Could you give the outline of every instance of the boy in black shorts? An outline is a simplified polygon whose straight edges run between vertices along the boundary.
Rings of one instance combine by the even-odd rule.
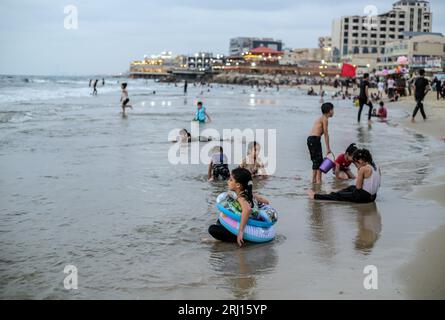
[[[313,165],[312,170],[313,168],[312,182],[317,184],[321,184],[322,180],[322,176],[321,172],[319,168],[323,161],[323,157],[321,141],[321,136],[325,135],[324,136],[327,149],[327,155],[332,154],[330,147],[328,127],[329,118],[333,117],[334,113],[334,107],[332,103],[324,103],[321,108],[322,113],[323,115],[316,120],[313,127],[310,135],[307,140],[307,143]]]

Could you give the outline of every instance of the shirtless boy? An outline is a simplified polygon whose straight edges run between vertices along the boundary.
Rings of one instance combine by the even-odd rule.
[[[324,135],[327,151],[327,155],[332,154],[330,147],[328,127],[329,118],[333,117],[334,113],[334,107],[332,103],[325,103],[321,106],[322,116],[318,118],[315,122],[310,135],[307,140],[307,143],[313,165],[312,170],[313,168],[312,182],[317,184],[321,184],[322,180],[322,174],[319,168],[323,161],[323,157],[321,141],[321,137]]]

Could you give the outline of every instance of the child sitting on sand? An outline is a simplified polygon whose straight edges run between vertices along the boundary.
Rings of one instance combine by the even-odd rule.
[[[335,162],[335,174],[336,178],[342,180],[355,179],[355,177],[350,168],[351,163],[352,165],[353,158],[352,158],[355,151],[358,149],[355,144],[351,144],[346,150],[347,151],[343,154],[338,155]]]
[[[240,163],[240,167],[249,170],[249,171],[254,178],[256,176],[267,175],[264,164],[262,162],[259,155],[261,147],[260,146],[256,141],[254,141],[249,144],[248,149],[247,157],[243,159],[241,165]]]
[[[312,170],[313,168],[312,182],[317,184],[321,184],[322,180],[322,176],[321,172],[319,168],[323,161],[323,157],[321,141],[321,136],[324,135],[327,149],[327,155],[332,154],[330,147],[329,135],[328,130],[328,126],[329,118],[333,117],[334,113],[334,107],[332,103],[324,103],[321,108],[322,116],[317,119],[314,124],[310,135],[307,140],[307,143],[310,154],[311,159],[313,163]]]
[[[123,113],[125,116],[125,110],[126,108],[130,108],[133,109],[131,105],[128,104],[130,100],[128,96],[128,91],[126,90],[127,86],[127,83],[122,83],[121,86],[122,91],[120,100]]]
[[[218,179],[220,175],[223,180],[227,180],[230,176],[230,172],[228,166],[228,161],[227,157],[223,152],[223,147],[216,147],[218,148],[218,152],[213,153],[211,157],[211,161],[208,168],[208,177],[209,181],[213,181]]]
[[[200,123],[204,123],[206,122],[206,118],[208,118],[209,122],[211,122],[211,119],[201,101],[200,100],[197,104],[197,110],[195,116],[194,121],[199,121]]]
[[[377,110],[379,111],[373,110],[373,117],[377,117],[380,119],[378,120],[385,121],[387,118],[387,110],[383,101],[381,101],[380,104],[380,108]]]
[[[351,186],[338,192],[333,192],[329,194],[317,194],[312,190],[308,191],[310,199],[318,200],[337,201],[341,201],[357,203],[370,203],[375,202],[381,181],[381,172],[379,167],[374,162],[372,156],[368,150],[364,149],[359,149],[354,152],[353,157],[353,161],[358,169],[358,174],[355,186]]]
[[[263,204],[269,204],[269,202],[266,198],[253,194],[253,185],[252,176],[247,169],[237,168],[232,171],[228,183],[228,188],[236,193],[238,201],[242,209],[241,216],[242,214],[238,235],[236,236],[231,233],[217,221],[216,224],[209,227],[208,231],[215,239],[227,242],[237,243],[241,247],[244,243],[243,237],[244,235],[244,229],[252,213],[252,209],[254,206],[254,201]]]

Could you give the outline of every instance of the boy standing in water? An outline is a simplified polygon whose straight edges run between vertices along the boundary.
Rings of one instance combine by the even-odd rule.
[[[334,113],[334,107],[332,103],[324,103],[321,108],[322,113],[323,115],[316,120],[313,127],[310,135],[307,140],[307,143],[313,165],[312,170],[313,168],[312,182],[317,184],[321,184],[322,180],[322,174],[319,168],[323,161],[323,157],[321,141],[321,136],[324,135],[327,149],[327,155],[332,154],[330,147],[329,135],[328,130],[328,126],[329,118],[333,117]]]
[[[125,114],[125,108],[129,108],[133,109],[131,105],[128,104],[130,100],[128,96],[128,93],[126,89],[127,85],[127,83],[122,83],[121,86],[122,91],[121,96],[120,103],[121,101],[121,106],[124,116]]]
[[[211,119],[201,101],[200,100],[197,104],[197,110],[195,116],[194,121],[198,121],[201,123],[207,122],[206,121],[207,117],[210,123],[211,121]]]

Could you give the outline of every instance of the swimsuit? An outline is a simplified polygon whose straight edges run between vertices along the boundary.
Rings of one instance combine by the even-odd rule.
[[[201,122],[205,122],[206,118],[205,112],[205,108],[203,107],[200,109],[199,109],[196,111],[195,120]]]
[[[315,170],[319,170],[320,167],[323,161],[322,147],[321,142],[321,137],[317,136],[311,136],[307,138],[307,143],[313,165],[312,169]]]

